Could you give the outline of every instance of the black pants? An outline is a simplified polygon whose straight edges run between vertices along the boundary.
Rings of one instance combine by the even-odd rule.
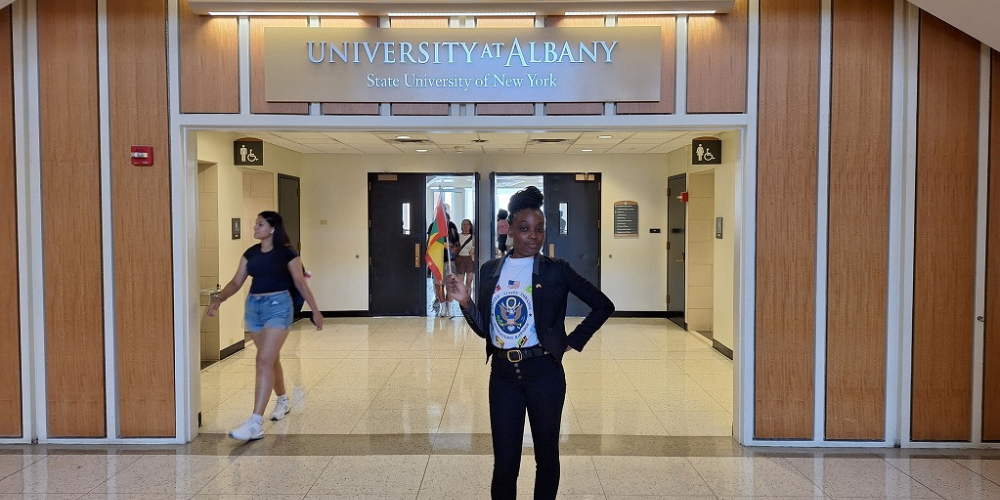
[[[561,416],[565,400],[566,388],[565,372],[560,362],[549,354],[525,359],[518,363],[509,362],[502,354],[493,358],[489,389],[489,395],[492,437],[495,460],[490,494],[494,500],[515,500],[517,489],[516,485],[520,464],[526,411],[529,420],[535,452],[536,478],[534,489],[534,500],[556,499],[560,476],[559,443]]]

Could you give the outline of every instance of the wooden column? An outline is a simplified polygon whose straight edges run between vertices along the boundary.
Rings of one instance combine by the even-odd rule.
[[[814,391],[816,232],[820,0],[761,0],[757,189],[757,230],[755,360],[755,437],[762,439],[811,439],[813,435]]]
[[[44,272],[45,346],[47,413],[47,433],[49,437],[106,437],[105,400],[102,237],[100,129],[98,71],[97,0],[37,0],[38,47],[40,147],[43,262]]]
[[[7,222],[0,230],[0,247],[5,258],[0,261],[0,302],[7,305],[6,311],[0,318],[0,342],[4,347],[0,351],[0,437],[18,437],[22,435],[21,370],[20,347],[18,245],[17,231],[16,154],[14,119],[13,64],[12,43],[12,7],[0,8],[0,212],[7,214]]]
[[[169,135],[169,105],[167,87],[166,0],[107,0],[112,186],[111,196],[114,256],[116,340],[119,432],[121,437],[173,437],[175,432],[173,293]],[[154,146],[154,165],[147,167],[132,166],[129,155],[131,145]]]
[[[980,43],[925,11],[920,16],[918,88],[916,201],[914,273],[911,438],[916,441],[962,441],[970,439],[973,324],[977,203],[980,55]]]
[[[826,439],[879,440],[884,438],[885,410],[890,163],[894,0],[833,0],[833,11],[829,220],[827,311]]]

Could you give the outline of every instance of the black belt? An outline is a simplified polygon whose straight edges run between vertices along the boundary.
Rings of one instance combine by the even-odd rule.
[[[507,361],[516,363],[528,358],[550,354],[544,348],[539,346],[521,349],[511,349],[507,350],[499,349],[497,350],[499,354],[504,356]]]

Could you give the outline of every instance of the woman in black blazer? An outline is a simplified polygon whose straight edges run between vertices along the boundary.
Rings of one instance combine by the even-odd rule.
[[[555,499],[560,477],[559,453],[560,421],[566,393],[566,378],[561,362],[564,353],[572,349],[581,351],[592,336],[615,311],[611,300],[564,261],[540,255],[545,239],[545,222],[541,207],[544,197],[536,187],[531,186],[513,195],[509,205],[509,236],[513,243],[511,253],[482,265],[477,300],[472,300],[470,291],[456,275],[448,275],[447,282],[452,298],[457,300],[468,323],[477,334],[486,339],[486,354],[492,361],[489,394],[492,436],[495,460],[491,488],[492,499],[514,499],[521,455],[525,412],[530,422],[537,469],[534,491],[534,499]],[[591,307],[591,312],[568,336],[565,326],[567,298],[571,292]]]

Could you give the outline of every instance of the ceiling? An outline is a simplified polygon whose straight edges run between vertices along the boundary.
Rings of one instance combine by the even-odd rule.
[[[690,144],[692,139],[703,136],[718,136],[720,130],[679,131],[618,131],[607,132],[554,131],[544,132],[422,132],[278,131],[241,133],[280,147],[305,154],[370,154],[374,155],[435,154],[509,155],[536,154],[590,155],[599,154],[666,154]]]

